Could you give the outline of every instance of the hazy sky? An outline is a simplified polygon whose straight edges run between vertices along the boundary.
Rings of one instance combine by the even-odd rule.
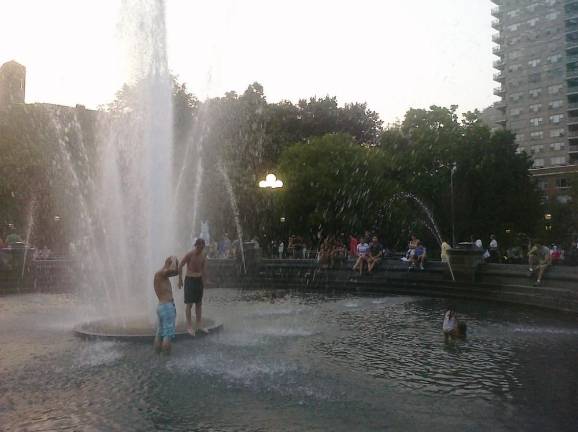
[[[491,40],[491,4],[489,0],[296,0],[286,1],[264,0],[167,0],[168,55],[170,68],[199,97],[220,95],[229,90],[243,91],[251,82],[258,81],[263,85],[269,102],[287,99],[293,101],[312,96],[336,95],[340,102],[366,102],[388,122],[401,118],[409,107],[458,104],[462,111],[486,107],[496,99],[493,95]],[[27,66],[27,102],[47,102],[71,105],[79,103],[91,107],[110,102],[123,80],[118,43],[119,0],[0,0],[0,63],[13,59]]]

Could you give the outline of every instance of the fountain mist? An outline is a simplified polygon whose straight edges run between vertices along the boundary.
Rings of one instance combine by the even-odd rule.
[[[162,266],[165,257],[173,253],[175,235],[172,163],[172,84],[167,65],[164,2],[157,0],[124,0],[121,7],[120,33],[128,63],[125,81],[131,85],[122,112],[115,111],[103,124],[100,134],[105,141],[101,146],[99,176],[94,196],[95,225],[98,236],[93,246],[100,258],[87,267],[92,274],[92,279],[101,300],[108,299],[103,312],[114,315],[141,312],[143,307],[153,308],[154,298],[151,286],[154,271]]]

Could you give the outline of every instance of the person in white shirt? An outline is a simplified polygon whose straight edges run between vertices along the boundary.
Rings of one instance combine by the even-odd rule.
[[[369,245],[363,237],[360,242],[357,246],[357,260],[352,270],[359,270],[360,275],[363,274],[363,270],[364,264],[368,264]]]
[[[466,335],[467,327],[464,322],[458,322],[454,307],[449,307],[444,316],[442,328],[444,335],[445,340],[447,341],[451,338],[462,337],[463,339]]]
[[[489,247],[490,261],[495,263],[499,262],[499,256],[498,243],[495,237],[495,235],[491,234],[490,237]]]

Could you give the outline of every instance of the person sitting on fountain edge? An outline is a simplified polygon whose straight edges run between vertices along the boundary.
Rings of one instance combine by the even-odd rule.
[[[204,288],[203,281],[206,271],[206,260],[203,251],[206,242],[200,238],[195,241],[195,248],[186,254],[182,259],[178,269],[179,279],[179,288],[183,287],[182,274],[182,268],[187,264],[187,269],[184,287],[184,301],[186,305],[186,309],[187,331],[191,336],[195,336],[195,330],[192,325],[191,308],[195,303],[196,329],[204,333],[209,333],[206,329],[202,327],[202,301]]]
[[[178,259],[173,256],[166,258],[163,268],[155,273],[154,278],[154,289],[159,301],[157,308],[158,326],[154,342],[154,347],[157,352],[163,351],[169,355],[171,348],[171,339],[175,337],[176,315],[176,310],[173,299],[171,282],[168,277],[176,276],[178,272]]]

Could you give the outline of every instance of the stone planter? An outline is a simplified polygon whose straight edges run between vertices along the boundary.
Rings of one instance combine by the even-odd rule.
[[[448,250],[449,264],[457,281],[475,282],[478,269],[483,262],[483,258],[484,250],[476,248],[452,248]]]

